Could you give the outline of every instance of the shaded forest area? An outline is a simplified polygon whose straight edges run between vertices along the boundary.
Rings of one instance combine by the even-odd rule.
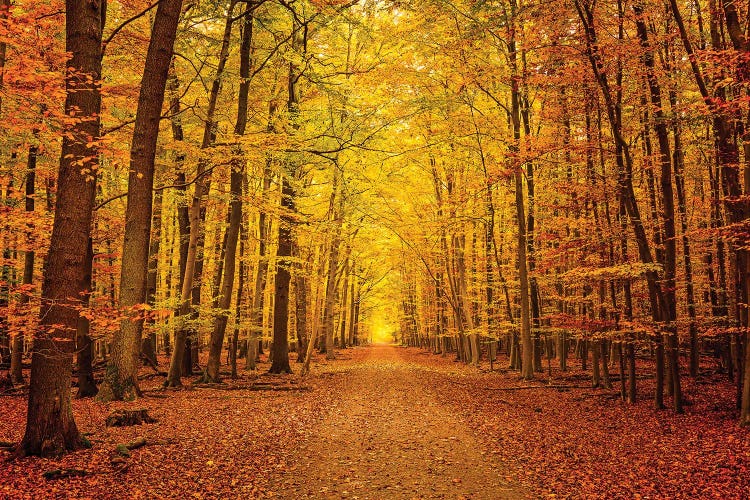
[[[347,348],[387,340],[441,354],[476,367],[510,369],[523,379],[566,389],[572,372],[605,395],[614,389],[624,419],[648,399],[665,421],[679,423],[682,412],[711,411],[702,401],[712,396],[740,427],[750,424],[750,383],[748,219],[750,215],[750,25],[747,6],[727,0],[653,2],[649,0],[454,1],[282,0],[39,1],[32,4],[0,0],[0,251],[0,352],[4,397],[29,396],[24,434],[8,446],[15,456],[56,456],[90,445],[77,426],[73,398],[96,398],[97,404],[143,399],[146,380],[156,380],[168,399],[180,389],[254,378],[261,368],[281,377],[269,386],[307,375],[318,353],[331,362]]]

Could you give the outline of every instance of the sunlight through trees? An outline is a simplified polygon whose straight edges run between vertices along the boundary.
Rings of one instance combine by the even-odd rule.
[[[731,1],[573,0],[420,0],[411,2],[368,0],[64,1],[0,2],[0,361],[8,390],[29,385],[26,430],[16,454],[55,456],[84,446],[71,405],[74,373],[78,395],[104,402],[138,400],[146,371],[167,389],[240,380],[266,369],[281,376],[307,376],[319,361],[333,363],[353,347],[386,342],[418,348],[476,367],[510,369],[524,380],[553,383],[580,369],[589,384],[633,405],[647,399],[664,415],[682,414],[700,392],[731,383],[733,419],[750,426],[750,257],[748,253],[750,205],[750,49],[748,5]]]

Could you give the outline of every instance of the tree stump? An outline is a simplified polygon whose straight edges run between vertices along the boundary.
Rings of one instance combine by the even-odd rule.
[[[10,374],[5,375],[7,376],[0,377],[0,389],[3,390],[9,390],[14,389],[14,385],[10,376]]]
[[[106,418],[106,427],[117,426],[127,426],[140,425],[144,423],[155,423],[157,420],[149,416],[146,409],[137,409],[133,410],[116,410]]]

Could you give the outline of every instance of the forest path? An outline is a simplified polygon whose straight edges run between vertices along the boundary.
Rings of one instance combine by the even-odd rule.
[[[323,372],[331,378],[325,383],[333,392],[333,399],[318,423],[306,433],[283,460],[288,466],[271,480],[270,489],[281,498],[432,499],[438,498],[491,499],[522,498],[522,494],[502,480],[507,476],[491,455],[486,454],[466,422],[441,403],[431,386],[430,372],[417,362],[405,359],[396,346],[376,345],[369,348],[363,361],[349,365],[341,372]]]

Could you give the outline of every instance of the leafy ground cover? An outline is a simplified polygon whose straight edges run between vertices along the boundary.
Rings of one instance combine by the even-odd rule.
[[[336,361],[318,363],[309,378],[248,375],[220,386],[171,391],[160,391],[160,377],[143,378],[146,396],[137,402],[103,404],[89,400],[75,400],[74,409],[80,430],[89,437],[93,447],[53,460],[30,458],[11,460],[9,451],[0,454],[0,497],[13,498],[409,498],[460,498],[483,499],[556,497],[567,498],[744,498],[750,490],[748,431],[737,426],[732,385],[707,379],[687,382],[686,393],[691,402],[683,416],[651,408],[648,381],[640,381],[641,399],[633,406],[618,400],[616,391],[588,388],[582,372],[552,373],[558,389],[546,386],[546,379],[522,383],[515,372],[491,371],[478,369],[415,349],[384,346],[343,350]],[[26,402],[23,393],[0,396],[0,440],[13,442],[22,437]],[[129,427],[105,427],[105,419],[113,410],[145,408],[158,422]],[[146,445],[130,450],[125,458],[116,446],[133,442],[144,437]],[[45,479],[44,472],[61,472]]]

